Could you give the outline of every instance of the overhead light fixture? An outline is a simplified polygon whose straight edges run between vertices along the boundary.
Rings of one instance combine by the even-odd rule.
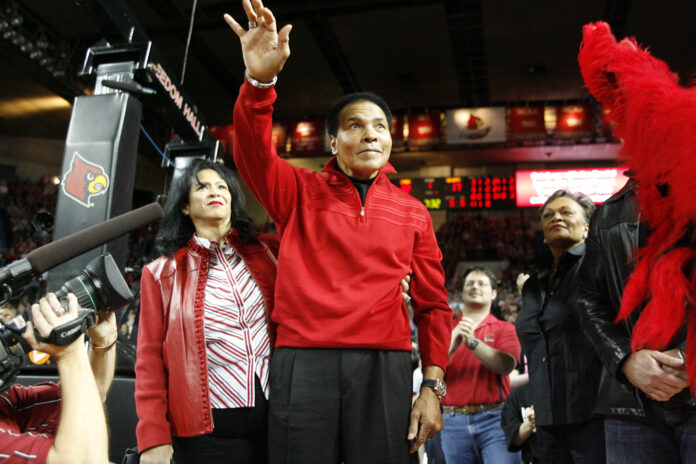
[[[27,40],[25,40],[20,46],[20,50],[25,53],[29,54],[35,50],[35,46],[31,41]]]
[[[10,24],[14,27],[19,27],[23,24],[24,20],[24,18],[18,13],[20,12],[15,11],[10,20]]]
[[[24,21],[23,16],[19,12],[16,4],[14,1],[10,1],[6,6],[4,12],[10,23],[14,27],[18,27],[22,25]]]
[[[70,103],[61,97],[54,95],[28,98],[20,97],[5,100],[0,103],[0,116],[7,118],[28,116],[39,113],[49,111],[64,111],[70,108]]]
[[[23,5],[14,0],[6,0],[0,3],[0,38],[9,41],[56,79],[72,78],[74,65],[73,61],[74,54],[79,46],[56,36],[53,31],[30,11],[24,9]]]
[[[22,16],[17,13],[11,18],[10,22],[11,26],[16,27],[20,27],[23,23],[24,21]]]
[[[21,47],[26,44],[27,41],[25,37],[21,33],[17,33],[11,39],[13,44],[18,47]]]
[[[42,28],[36,40],[36,47],[41,50],[45,50],[49,48],[49,43],[45,33],[43,29]]]

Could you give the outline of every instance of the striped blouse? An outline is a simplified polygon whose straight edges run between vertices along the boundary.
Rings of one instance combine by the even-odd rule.
[[[259,378],[264,394],[268,399],[268,379],[271,350],[265,305],[262,293],[243,260],[233,247],[226,243],[220,244],[195,236],[198,244],[210,250],[210,260],[204,300],[204,321],[207,355],[210,399],[211,408],[226,408],[253,407],[255,403],[255,377]]]

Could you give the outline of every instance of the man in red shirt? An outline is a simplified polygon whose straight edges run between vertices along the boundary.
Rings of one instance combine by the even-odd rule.
[[[226,19],[241,41],[246,73],[234,111],[235,137],[233,155],[242,178],[276,223],[281,238],[272,322],[277,324],[275,348],[270,368],[269,426],[269,463],[350,464],[374,463],[405,464],[421,444],[442,427],[439,400],[445,389],[442,380],[447,362],[447,343],[452,315],[448,305],[441,260],[430,217],[424,205],[392,184],[386,175],[395,171],[388,161],[391,150],[391,110],[379,96],[365,92],[350,94],[340,99],[328,113],[327,124],[333,157],[320,173],[292,166],[278,156],[272,141],[273,104],[276,99],[274,84],[290,53],[289,25],[277,31],[275,18],[260,0],[243,0],[248,30],[227,15]],[[407,273],[412,275],[410,288],[423,365],[424,385],[410,412],[411,340],[408,311],[402,299],[400,281]]]
[[[462,297],[464,305],[462,313],[455,323],[451,338],[450,357],[446,375],[447,393],[442,402],[444,429],[441,435],[442,446],[447,462],[466,463],[520,463],[519,453],[509,453],[501,425],[501,413],[504,402],[510,392],[509,374],[517,365],[520,353],[520,345],[513,325],[495,318],[490,311],[496,295],[494,275],[484,267],[477,266],[465,270]]]
[[[29,386],[13,385],[0,395],[0,464],[31,463],[42,464],[72,463],[99,464],[108,462],[108,439],[103,403],[113,378],[115,362],[115,343],[117,336],[115,314],[111,312],[90,329],[90,351],[85,348],[83,335],[67,346],[58,346],[36,341],[32,322],[28,322],[24,336],[33,348],[50,355],[57,363],[60,385],[48,382]],[[77,318],[78,304],[76,298],[70,293],[68,312],[63,309],[53,293],[32,306],[32,320],[37,330],[44,337],[48,337],[52,329]]]

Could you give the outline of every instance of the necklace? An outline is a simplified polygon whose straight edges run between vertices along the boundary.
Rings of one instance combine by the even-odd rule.
[[[558,269],[558,263],[555,263],[552,267],[551,271],[549,275],[549,284],[551,283]]]

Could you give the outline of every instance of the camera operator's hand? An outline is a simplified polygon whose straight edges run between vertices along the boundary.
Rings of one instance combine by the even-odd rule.
[[[53,329],[74,319],[77,317],[79,306],[76,297],[72,294],[68,294],[68,307],[67,312],[52,292],[45,297],[40,299],[39,304],[32,305],[32,321],[27,322],[27,330],[23,333],[24,337],[34,349],[48,354],[58,361],[62,358],[80,350],[84,351],[83,344],[84,337],[82,335],[72,343],[66,346],[58,346],[44,342],[40,342],[35,338],[34,327],[42,337],[48,337]]]
[[[89,353],[90,363],[102,400],[105,401],[109,389],[113,380],[116,355],[116,343],[118,335],[116,316],[112,310],[108,312],[98,312],[96,324],[88,329],[88,333],[90,341],[90,351]]]
[[[108,438],[103,406],[84,344],[83,334],[68,346],[59,346],[37,341],[34,332],[34,326],[41,336],[48,337],[53,329],[76,318],[78,314],[78,302],[73,294],[68,294],[68,308],[66,313],[54,294],[50,293],[32,306],[33,324],[29,321],[24,336],[33,348],[51,355],[56,361],[61,384],[61,416],[54,442],[47,457],[47,464],[108,464]]]
[[[87,331],[92,346],[112,346],[117,338],[118,334],[117,322],[115,312],[111,311],[99,311],[97,314],[96,324],[89,328]]]

